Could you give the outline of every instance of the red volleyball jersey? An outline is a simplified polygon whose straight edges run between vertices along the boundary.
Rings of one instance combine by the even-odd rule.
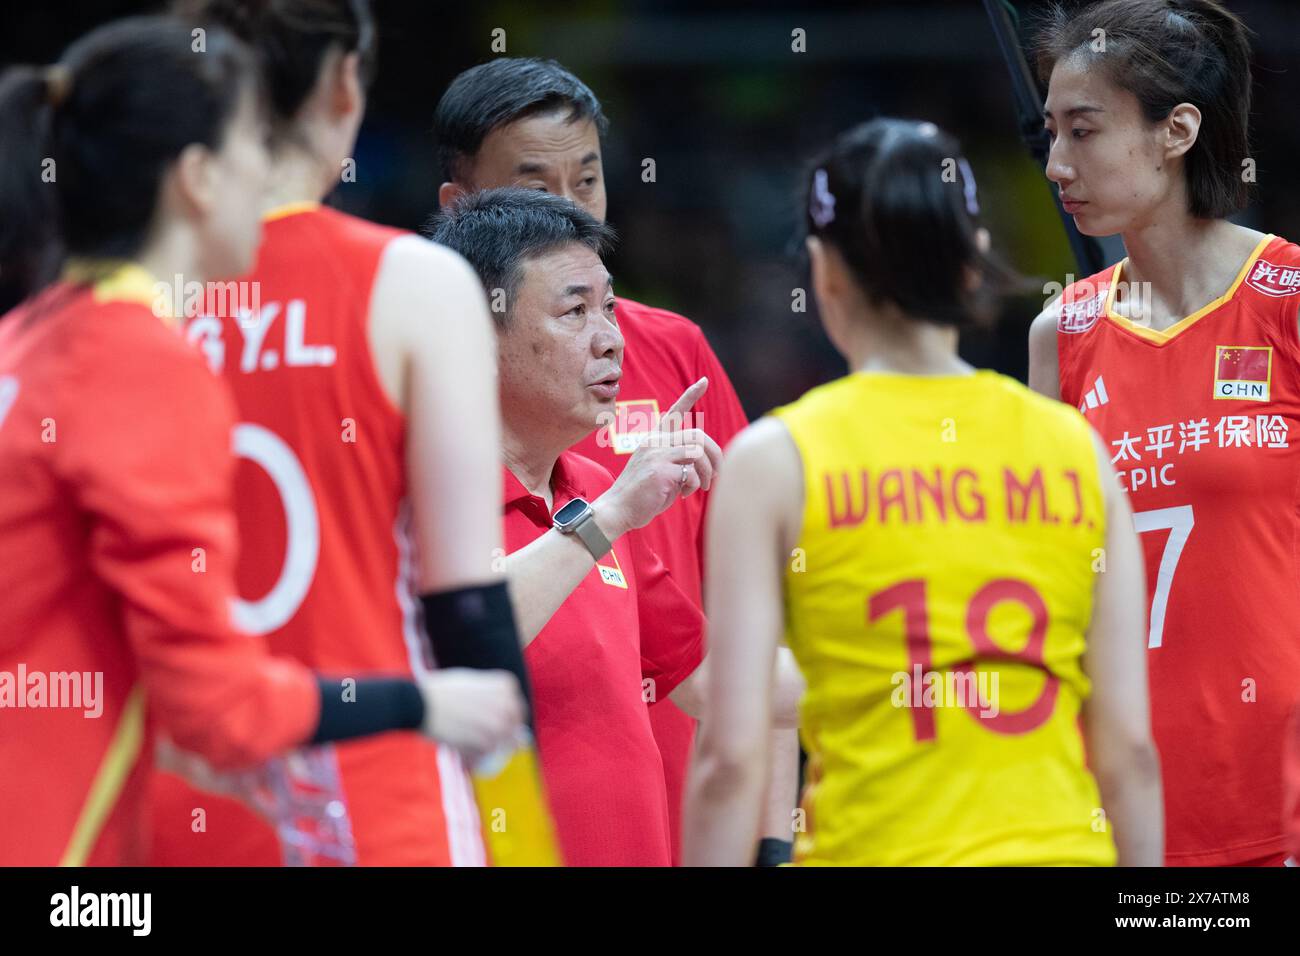
[[[230,400],[225,388],[177,333],[152,312],[153,279],[139,267],[126,266],[87,289],[60,282],[0,320],[0,865],[140,865],[147,848],[146,782],[158,728],[219,766],[256,762],[308,739],[319,715],[319,693],[313,675],[293,661],[269,659],[261,642],[230,627],[228,605],[234,592],[235,526],[231,511]]]
[[[680,315],[622,298],[616,299],[616,317],[626,344],[619,397],[614,418],[572,448],[578,453],[601,464],[616,478],[622,471],[640,437],[658,426],[658,419],[692,383],[707,375],[710,381],[705,395],[696,403],[685,426],[701,428],[723,447],[749,423],[734,388],[699,327]],[[668,568],[684,593],[702,609],[702,585],[704,518],[709,493],[701,491],[679,501],[639,532]],[[680,821],[685,783],[696,723],[670,700],[662,699],[650,707],[651,726],[662,755],[668,796],[674,864],[680,863]]]
[[[248,299],[219,319],[207,314],[190,322],[187,332],[229,382],[239,411],[233,446],[238,457],[235,501],[243,548],[234,621],[240,628],[268,639],[272,648],[325,673],[343,676],[409,675],[428,666],[414,583],[413,543],[404,469],[405,418],[383,391],[367,340],[371,289],[384,251],[400,233],[311,203],[270,213],[255,269],[245,280]],[[484,851],[472,795],[457,754],[408,731],[318,748],[272,766],[241,786],[262,804],[263,823],[245,805],[200,794],[171,776],[157,781],[156,863],[357,863],[363,865],[482,864]],[[206,832],[193,833],[191,814],[198,806],[206,807]]]
[[[1295,546],[1300,534],[1300,402],[1300,247],[1270,235],[1260,242],[1224,296],[1161,332],[1115,314],[1115,289],[1123,280],[1123,262],[1069,287],[1062,298],[1057,337],[1062,400],[1078,406],[1109,446],[1121,483],[1128,491],[1145,556],[1150,613],[1148,644],[1153,728],[1163,767],[1169,865],[1226,865],[1282,851],[1283,733],[1300,689],[1300,570]]]

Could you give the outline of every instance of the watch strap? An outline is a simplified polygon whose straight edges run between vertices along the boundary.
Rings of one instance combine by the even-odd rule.
[[[594,512],[589,510],[574,527],[573,532],[584,544],[596,560],[605,556],[612,548],[612,544],[596,523]]]

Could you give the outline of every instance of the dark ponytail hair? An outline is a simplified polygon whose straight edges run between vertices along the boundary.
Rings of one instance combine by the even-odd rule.
[[[160,185],[166,169],[188,145],[198,143],[216,150],[255,68],[247,48],[223,31],[208,32],[200,53],[187,26],[166,17],[137,17],[99,27],[71,46],[57,65],[43,69],[26,66],[10,68],[0,79],[0,273],[21,298],[45,284],[65,254],[97,258],[131,258],[141,250],[154,217]]]
[[[35,66],[15,66],[0,75],[0,280],[3,284],[6,307],[22,299],[44,283],[57,264],[56,183],[44,181],[51,175],[57,175],[57,167],[50,167],[48,152],[49,132],[52,116],[50,85],[45,71]]]
[[[1148,122],[1164,120],[1175,106],[1185,102],[1196,106],[1204,117],[1196,141],[1184,158],[1190,213],[1200,219],[1224,218],[1246,206],[1250,189],[1241,172],[1249,152],[1248,126],[1251,98],[1250,44],[1247,27],[1217,0],[1103,0],[1071,16],[1056,5],[1040,29],[1036,45],[1039,77],[1046,86],[1056,62],[1077,56],[1088,66],[1103,69],[1111,82],[1135,95]],[[1104,30],[1104,49],[1094,49],[1094,30]]]
[[[990,316],[1000,294],[1014,279],[1014,273],[977,246],[978,214],[973,177],[956,141],[931,123],[880,117],[845,132],[815,159],[807,180],[805,223],[807,233],[835,246],[854,273],[863,291],[873,302],[892,302],[911,318],[953,327]],[[968,289],[971,271],[981,278],[976,290]]]
[[[211,22],[229,29],[255,49],[261,62],[274,124],[283,139],[295,116],[315,86],[326,55],[333,48],[359,53],[361,80],[367,84],[373,79],[377,59],[375,26],[369,0],[178,0],[173,9],[184,19],[198,23]]]

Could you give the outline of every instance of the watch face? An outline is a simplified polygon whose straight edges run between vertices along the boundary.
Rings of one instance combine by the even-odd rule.
[[[554,516],[555,523],[563,526],[571,523],[581,517],[589,508],[588,502],[581,498],[575,498],[562,507]]]

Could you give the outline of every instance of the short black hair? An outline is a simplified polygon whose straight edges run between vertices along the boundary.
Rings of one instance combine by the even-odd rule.
[[[454,182],[464,177],[464,161],[473,159],[491,130],[531,115],[568,108],[568,123],[590,118],[601,137],[609,126],[598,99],[588,86],[557,62],[535,58],[498,58],[463,71],[454,79],[442,97],[435,111],[434,126],[438,160],[444,181]]]
[[[610,249],[615,237],[613,229],[567,199],[535,190],[510,187],[490,189],[464,196],[450,207],[432,218],[425,231],[429,238],[457,252],[471,264],[490,298],[498,288],[505,292],[505,311],[493,308],[493,317],[500,328],[506,328],[518,287],[523,261],[578,242],[602,257]]]
[[[991,317],[1000,293],[1017,278],[998,259],[978,248],[979,221],[973,176],[956,140],[930,122],[881,117],[847,130],[821,151],[809,166],[804,196],[805,233],[837,247],[868,299],[895,303],[910,319],[957,327]],[[975,291],[966,290],[968,270],[974,270],[982,280]]]

